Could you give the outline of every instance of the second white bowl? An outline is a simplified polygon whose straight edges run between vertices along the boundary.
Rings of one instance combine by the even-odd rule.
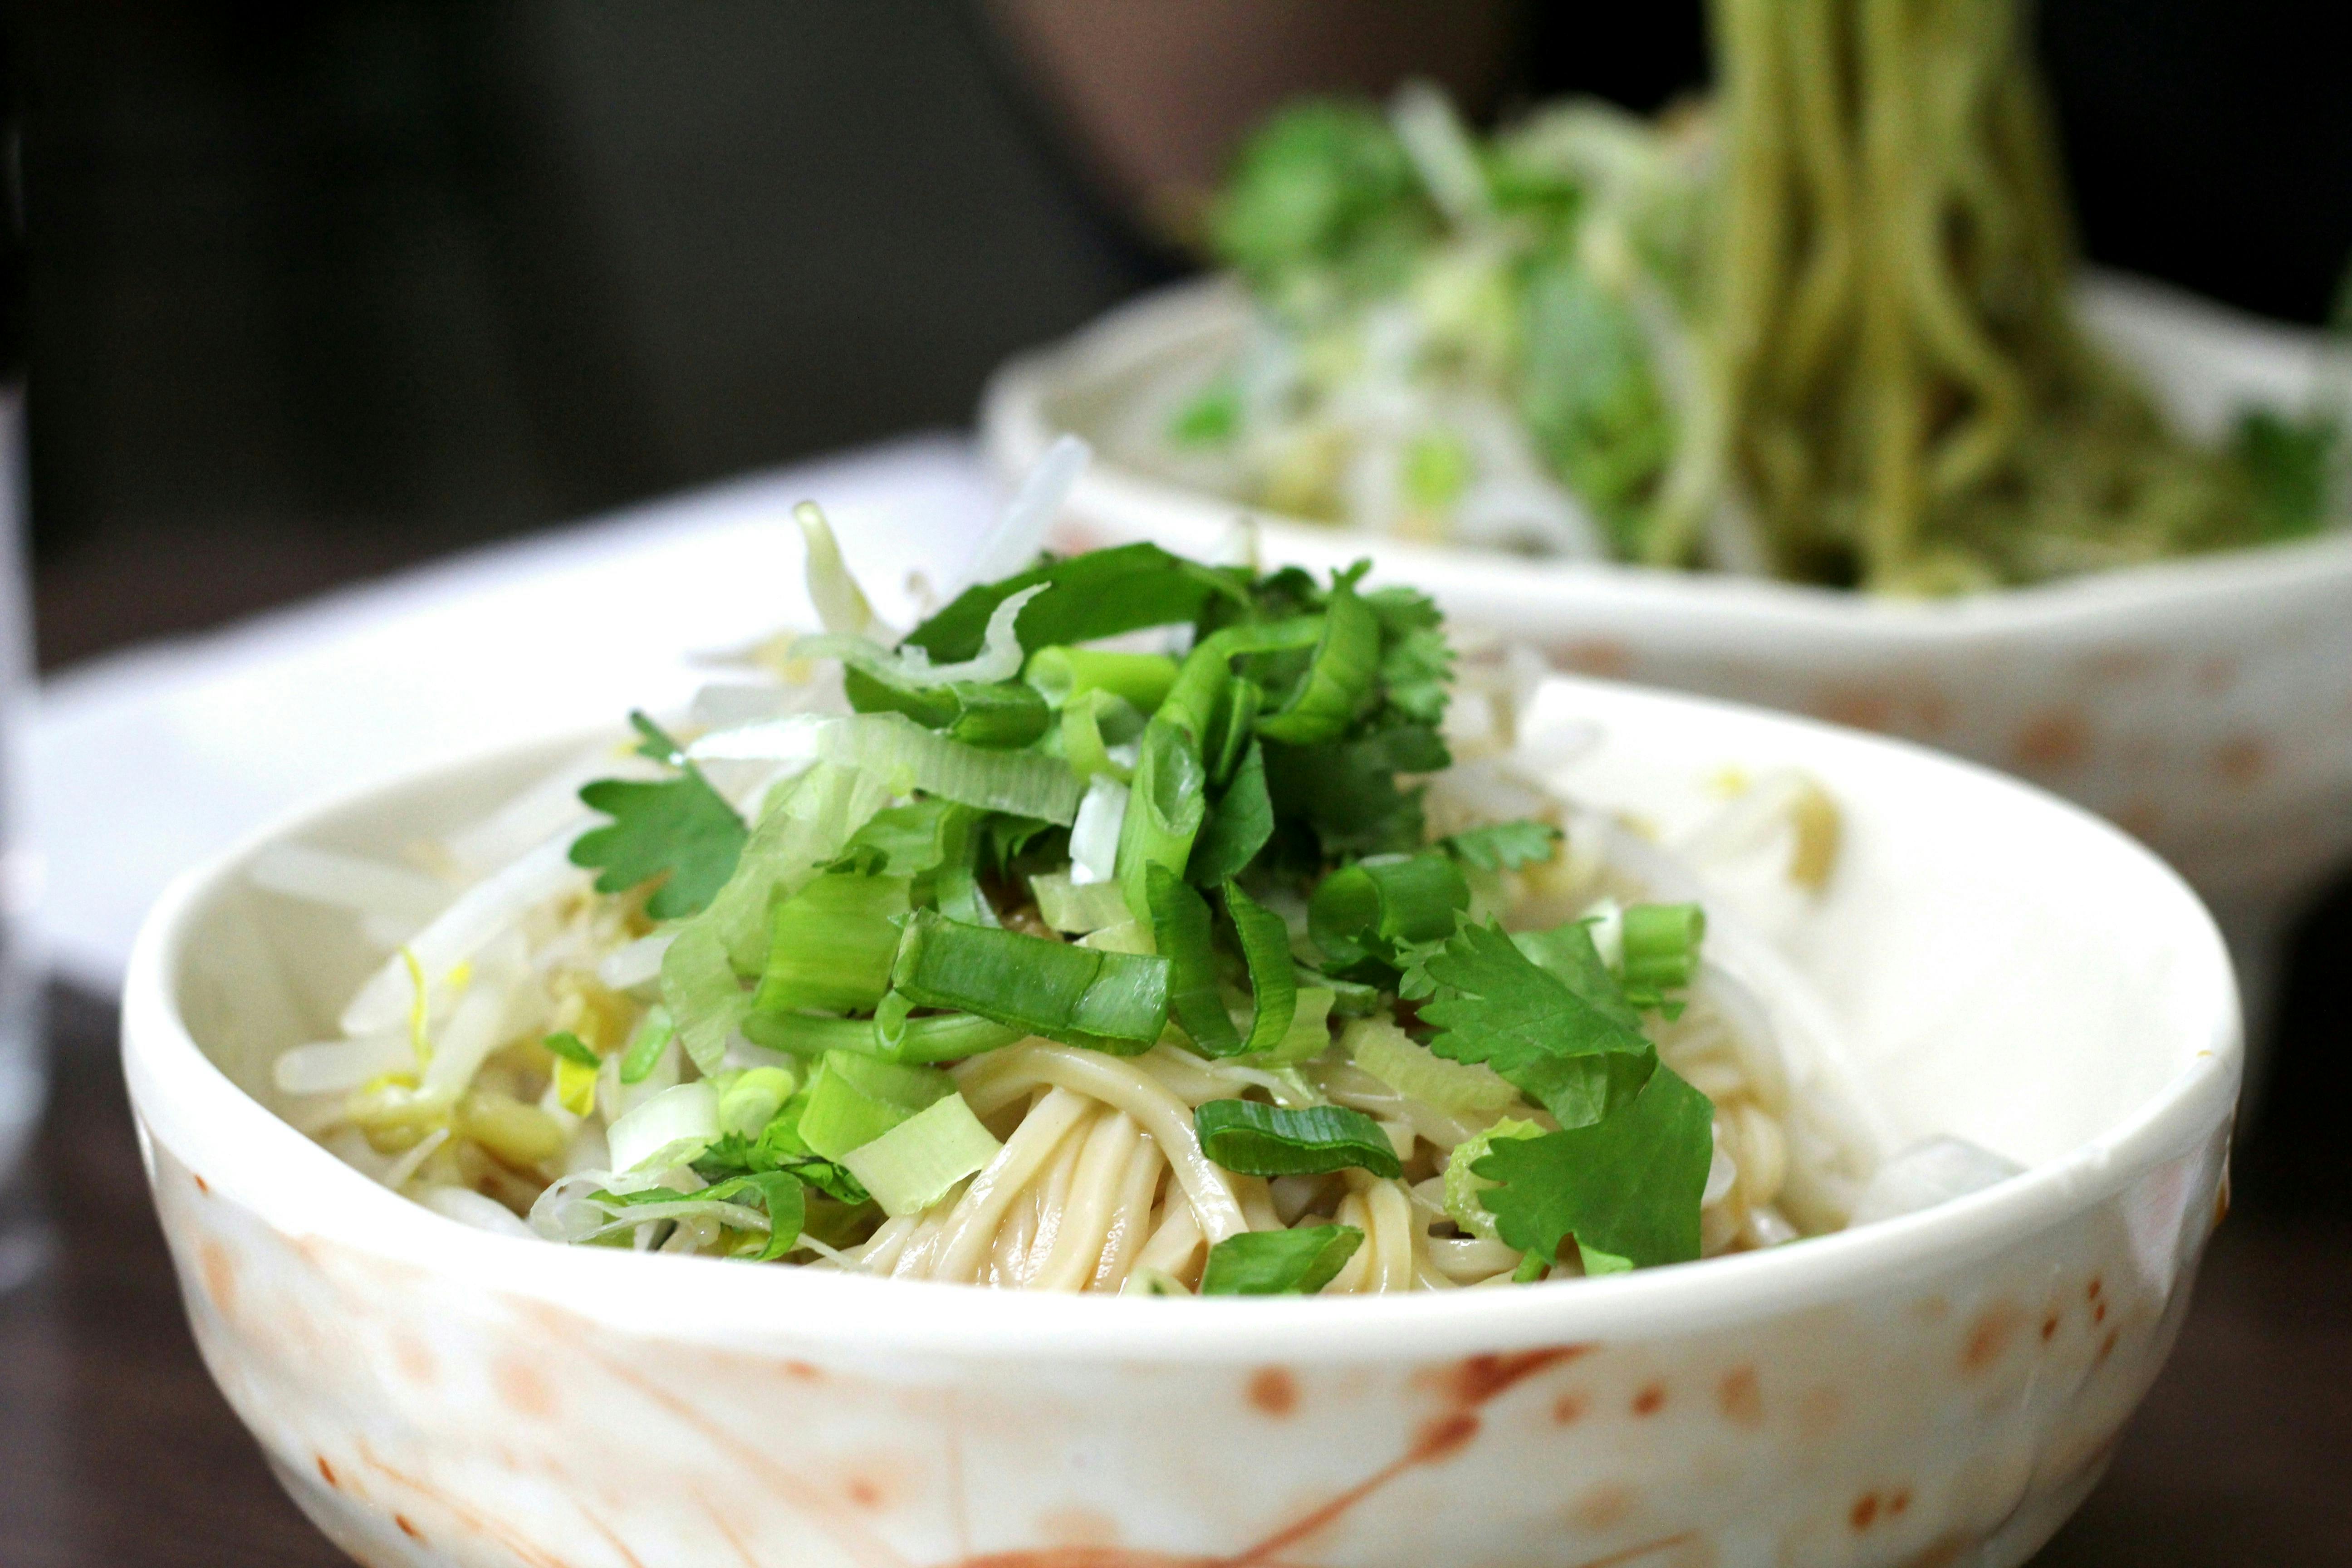
[[[1377,538],[1261,511],[1161,480],[1120,455],[1158,435],[1171,386],[1198,384],[1234,351],[1247,319],[1244,298],[1218,283],[1183,285],[1119,310],[1065,343],[1008,364],[982,402],[983,442],[1002,473],[1019,473],[1063,430],[1087,437],[1099,455],[1070,497],[1062,543],[1075,549],[1151,539],[1182,553],[1208,554],[1228,546],[1237,516],[1257,520],[1265,560],[1328,567],[1371,555],[1381,579],[1412,584],[1437,596],[1456,622],[1528,643],[1567,669],[1748,701],[1918,741],[2032,779],[2116,820],[2173,861],[2216,907],[2260,1001],[2273,933],[2285,910],[2352,853],[2352,535],[2152,565],[1949,602],[1907,603],[1774,582],[1528,558]],[[2323,353],[2317,334],[2260,323],[2149,284],[2107,277],[2086,287],[2082,302],[2092,326],[2143,372],[2186,428],[2210,433],[2249,403],[2301,408],[2316,396]]]

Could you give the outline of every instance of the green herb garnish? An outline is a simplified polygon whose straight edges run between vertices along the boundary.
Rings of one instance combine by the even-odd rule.
[[[667,734],[640,711],[630,718],[645,740],[638,751],[678,770],[676,777],[660,781],[599,780],[583,787],[579,796],[587,805],[614,818],[612,825],[585,833],[572,844],[569,857],[575,865],[601,869],[593,886],[601,892],[618,893],[658,879],[661,882],[647,900],[646,912],[656,920],[679,919],[702,910],[732,876],[748,836],[744,822]]]
[[[1338,1276],[1365,1240],[1363,1232],[1352,1226],[1332,1224],[1296,1229],[1241,1233],[1219,1242],[1210,1249],[1201,1287],[1202,1295],[1315,1295]]]
[[[1210,1100],[1195,1109],[1195,1125],[1203,1148],[1218,1164],[1238,1173],[1265,1176],[1324,1173],[1353,1167],[1392,1178],[1402,1173],[1402,1165],[1386,1132],[1369,1115],[1348,1108],[1326,1105],[1288,1108],[1236,1099]]]

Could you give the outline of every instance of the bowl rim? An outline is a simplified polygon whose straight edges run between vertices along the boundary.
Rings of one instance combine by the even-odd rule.
[[[1389,576],[1426,582],[1434,577],[1498,601],[1558,608],[1602,603],[1736,617],[1748,625],[1804,628],[1816,636],[1935,646],[2007,634],[2065,629],[2213,602],[2255,598],[2317,579],[2352,584],[2352,527],[2296,540],[2130,565],[1947,599],[1898,599],[1811,584],[1611,562],[1570,562],[1367,535],[1243,503],[1142,473],[1100,453],[1073,488],[1067,510],[1083,519],[1157,517],[1213,535],[1241,518],[1256,522],[1270,544],[1296,543],[1319,553],[1370,553]],[[1062,429],[1045,409],[1070,382],[1130,372],[1170,352],[1172,344],[1223,329],[1243,298],[1230,279],[1213,274],[1160,287],[1125,301],[1063,339],[1012,356],[992,374],[979,403],[980,446],[1002,480],[1018,476]],[[2246,352],[2304,354],[2315,364],[2325,350],[2323,333],[2248,316],[2165,285],[2124,275],[2088,273],[2081,285],[2085,298],[2152,336],[2231,338]]]
[[[2182,960],[2195,970],[2205,1045],[2165,1083],[2095,1138],[1982,1192],[1918,1213],[1778,1248],[1538,1289],[1402,1293],[1367,1298],[1129,1300],[870,1279],[698,1258],[656,1258],[491,1235],[447,1219],[371,1181],[241,1089],[199,1048],[180,1012],[176,983],[203,906],[227,888],[257,849],[330,819],[478,771],[581,742],[577,731],[541,735],[368,783],[285,814],[172,882],[142,923],[122,992],[122,1061],[150,1181],[161,1183],[152,1142],[204,1178],[209,1202],[231,1201],[318,1258],[333,1247],[465,1283],[471,1291],[547,1305],[646,1339],[739,1349],[750,1344],[888,1349],[912,1355],[1144,1363],[1418,1360],[1573,1342],[1694,1333],[1866,1298],[1906,1281],[1939,1278],[2070,1220],[2159,1165],[2192,1154],[2230,1125],[2242,1063],[2238,991],[2218,930],[2198,898],[2164,862],[2106,822],[2030,784],[1925,748],[1760,709],[1578,677],[1553,678],[1624,702],[1802,731],[1816,752],[1902,752],[1910,765],[1959,771],[1978,788],[2021,797],[2152,869],[2180,907]]]

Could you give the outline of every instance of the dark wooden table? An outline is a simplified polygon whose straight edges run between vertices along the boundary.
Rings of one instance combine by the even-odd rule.
[[[44,1226],[53,1240],[47,1267],[0,1301],[0,1568],[326,1568],[343,1560],[285,1500],[197,1359],[142,1182],[115,1059],[113,1007],[81,994],[53,991],[50,1025],[56,1075],[49,1117],[30,1173],[5,1211],[16,1236]],[[2037,1568],[2326,1568],[2352,1564],[2352,1216],[2343,1205],[2269,1200],[2290,1190],[2300,1157],[2249,1160],[2239,1207],[2216,1238],[2179,1348],[2088,1506],[2037,1561]],[[2262,1136],[2299,1152],[2307,1135],[2331,1138],[2334,1158],[2346,1151],[2340,1112],[2315,1102],[2313,1077],[2297,1068],[2282,1075],[2283,1108]]]

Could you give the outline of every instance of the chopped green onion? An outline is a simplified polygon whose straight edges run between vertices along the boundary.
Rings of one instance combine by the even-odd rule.
[[[993,750],[959,743],[895,711],[829,717],[801,714],[747,724],[702,737],[688,749],[697,759],[791,762],[813,759],[851,769],[886,785],[886,793],[901,795],[919,791],[983,809],[1067,825],[1074,817],[1083,784],[1062,760],[1033,752]]]
[[[1055,931],[1082,936],[1132,919],[1117,882],[1074,884],[1067,871],[1053,871],[1031,877],[1030,885],[1041,919]]]
[[[970,816],[971,809],[944,799],[926,798],[877,811],[852,835],[836,859],[824,868],[828,871],[854,872],[865,875],[914,879],[934,870],[950,854],[952,820],[959,815]]]
[[[1022,678],[1053,707],[1063,708],[1077,698],[1098,691],[1122,700],[1147,715],[1160,706],[1178,676],[1177,661],[1163,655],[1116,652],[1058,646],[1040,649],[1031,658]]]
[[[978,1121],[961,1096],[950,1092],[871,1141],[841,1155],[838,1159],[892,1218],[919,1214],[941,1199],[955,1184],[985,1167],[1003,1146]]]
[[[1331,1044],[1328,1021],[1335,1000],[1335,991],[1325,985],[1297,986],[1291,1018],[1283,1037],[1262,1053],[1252,1054],[1249,1064],[1281,1068],[1311,1060],[1326,1052]]]
[[[1507,1118],[1497,1121],[1476,1136],[1457,1146],[1448,1156],[1444,1174],[1444,1202],[1447,1214],[1465,1232],[1489,1239],[1496,1238],[1496,1221],[1478,1195],[1497,1183],[1475,1172],[1475,1165],[1490,1152],[1498,1141],[1534,1139],[1542,1136],[1544,1128],[1533,1121]]]
[[[1518,1091],[1486,1067],[1444,1059],[1415,1042],[1386,1017],[1353,1019],[1342,1032],[1341,1043],[1358,1067],[1403,1095],[1460,1116],[1485,1116],[1497,1114],[1519,1100]]]
[[[979,882],[978,863],[985,848],[985,837],[980,828],[984,816],[970,806],[955,805],[943,819],[941,859],[930,880],[930,901],[950,919],[964,923],[994,927],[1000,923]]]
[[[1065,757],[1073,770],[1083,776],[1106,775],[1126,784],[1131,777],[1133,769],[1111,757],[1108,747],[1117,742],[1107,742],[1102,727],[1108,720],[1124,741],[1139,732],[1141,720],[1137,709],[1111,692],[1093,689],[1075,698],[1062,709],[1061,737]]]
[[[1202,885],[1213,885],[1239,873],[1255,858],[1273,835],[1275,813],[1266,787],[1263,749],[1253,740],[1220,798],[1209,811],[1195,841],[1186,872],[1188,879]]]
[[[1163,865],[1149,866],[1149,893],[1157,947],[1169,963],[1170,1011],[1200,1055],[1213,1058],[1235,1055],[1244,1048],[1244,1041],[1226,1008],[1217,979],[1213,944],[1213,915],[1205,899]]]
[[[1258,732],[1269,739],[1293,745],[1314,745],[1338,739],[1374,699],[1380,662],[1381,627],[1376,615],[1356,595],[1353,584],[1361,565],[1336,576],[1326,603],[1321,637],[1307,672],[1292,698],[1280,710],[1259,721]]]
[[[1147,726],[1118,846],[1117,875],[1131,912],[1139,921],[1150,921],[1148,868],[1155,863],[1181,877],[1205,815],[1204,782],[1200,759],[1181,730],[1168,721],[1165,710]]]
[[[1218,1243],[1210,1248],[1201,1288],[1202,1295],[1316,1294],[1336,1278],[1363,1242],[1363,1231],[1349,1226],[1325,1225],[1300,1229],[1243,1232]]]
[[[1440,840],[1438,847],[1460,861],[1486,871],[1516,870],[1528,865],[1549,861],[1556,853],[1564,835],[1556,826],[1530,819],[1518,819],[1472,828]]]
[[[1330,964],[1344,973],[1371,959],[1395,965],[1404,947],[1444,940],[1454,932],[1457,916],[1469,903],[1469,889],[1459,868],[1444,855],[1426,853],[1414,856],[1384,856],[1367,858],[1333,873],[1316,888],[1309,900],[1309,933]]]
[[[730,1133],[755,1140],[798,1088],[797,1077],[792,1070],[773,1066],[747,1069],[719,1089],[719,1125],[722,1135]]]
[[[1040,694],[1026,686],[967,681],[938,686],[910,687],[889,679],[876,661],[853,662],[845,658],[844,690],[854,710],[863,713],[897,712],[956,742],[982,748],[1011,749],[1026,745],[1050,728],[1053,715]],[[830,645],[855,639],[804,638],[793,646],[795,655],[820,643]]]
[[[1151,929],[1143,922],[1130,919],[1081,937],[1076,945],[1083,949],[1106,952],[1144,955],[1155,954],[1158,951]]]
[[[704,1072],[716,1072],[723,1059],[727,1042],[750,1009],[751,998],[738,979],[726,949],[713,926],[698,920],[685,926],[665,952],[661,963],[662,994],[671,1016],[677,1021],[677,1034],[689,1058]]]
[[[953,1081],[936,1068],[898,1065],[848,1052],[827,1053],[810,1082],[797,1132],[813,1152],[838,1163],[846,1152],[865,1145],[936,1101],[954,1094]]]
[[[1240,1046],[1242,1052],[1253,1054],[1275,1051],[1287,1044],[1297,1008],[1298,990],[1287,929],[1281,917],[1255,901],[1230,878],[1223,884],[1226,909],[1240,941],[1253,994],[1254,1014],[1248,1037]]]
[[[560,1059],[592,1069],[601,1066],[602,1058],[573,1033],[566,1031],[548,1034],[542,1040],[543,1047]]]
[[[618,1072],[620,1083],[632,1086],[648,1078],[677,1035],[668,1008],[656,1005],[647,1011],[624,1051]]]
[[[1203,759],[1211,783],[1221,786],[1233,775],[1254,743],[1254,729],[1263,705],[1264,689],[1255,680],[1237,675],[1226,687],[1210,734],[1204,742]]]
[[[793,1013],[753,1013],[743,1021],[743,1033],[753,1044],[808,1059],[842,1051],[897,1063],[921,1064],[961,1060],[1015,1043],[1028,1032],[966,1013],[940,1014],[901,1020],[894,1036],[887,1036],[877,1019],[830,1017]]]
[[[963,1011],[1066,1043],[1123,1054],[1139,1053],[1156,1043],[1167,1021],[1170,979],[1168,961],[1162,957],[1101,952],[1012,931],[956,924],[929,910],[919,910],[908,921],[893,975],[895,986],[916,1005]]]
[[[663,1090],[614,1121],[605,1132],[610,1158],[614,1171],[665,1170],[676,1164],[690,1163],[720,1136],[718,1091],[709,1080],[697,1080]]]
[[[1235,1173],[1265,1176],[1324,1173],[1353,1167],[1387,1178],[1402,1175],[1402,1164],[1388,1135],[1375,1120],[1360,1111],[1335,1105],[1279,1107],[1244,1100],[1210,1100],[1195,1109],[1195,1125],[1202,1148],[1216,1163]]]
[[[1323,634],[1324,621],[1321,616],[1300,616],[1279,621],[1229,626],[1202,639],[1187,656],[1158,715],[1181,730],[1196,746],[1207,735],[1232,676],[1231,662],[1238,658],[1314,647]]]
[[[1626,907],[1622,917],[1622,971],[1629,985],[1661,988],[1687,986],[1696,971],[1706,923],[1702,907],[1695,903],[1675,904],[1638,904]]]
[[[905,879],[828,873],[775,904],[771,918],[771,944],[764,971],[752,1004],[754,1011],[773,1012],[809,1009],[837,1013],[870,1010],[887,991],[900,934],[894,921],[909,910],[909,882]]]

